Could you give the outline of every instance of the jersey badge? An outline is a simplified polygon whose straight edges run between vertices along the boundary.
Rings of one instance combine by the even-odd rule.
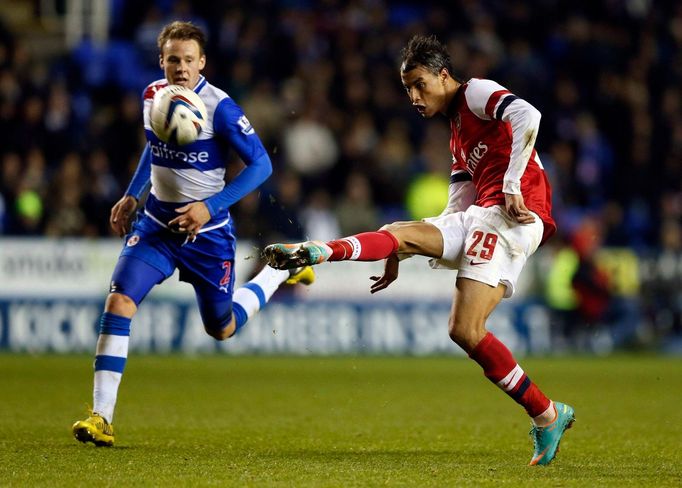
[[[238,119],[237,123],[241,128],[241,132],[245,135],[251,135],[255,132],[250,122],[246,116],[247,115],[243,115]]]

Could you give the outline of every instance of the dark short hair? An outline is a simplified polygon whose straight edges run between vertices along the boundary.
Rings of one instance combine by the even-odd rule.
[[[198,27],[190,22],[180,21],[174,21],[163,28],[157,39],[157,45],[161,54],[163,53],[163,48],[167,41],[171,39],[176,40],[194,40],[198,43],[200,50],[200,54],[203,55],[206,42],[206,37],[203,31]]]
[[[453,73],[449,54],[445,46],[433,35],[428,36],[424,35],[414,35],[408,42],[401,52],[401,72],[407,72],[421,66],[437,76],[443,68],[446,68],[453,78],[457,79]]]

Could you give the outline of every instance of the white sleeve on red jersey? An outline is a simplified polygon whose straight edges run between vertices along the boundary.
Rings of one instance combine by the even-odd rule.
[[[512,134],[512,146],[509,164],[504,176],[503,193],[520,194],[520,181],[532,153],[539,127],[541,115],[539,111],[523,99],[519,98],[497,83],[491,80],[473,79],[469,81],[465,95],[468,107],[475,115],[484,120],[500,120],[511,124]]]
[[[511,123],[512,131],[512,148],[509,165],[505,174],[503,184],[503,192],[510,194],[521,194],[521,180],[533,151],[538,132],[541,115],[537,109],[523,99],[517,98],[507,107],[502,116],[503,121]]]
[[[471,175],[465,171],[456,171],[451,174],[449,188],[448,202],[446,207],[440,215],[445,215],[457,212],[464,211],[476,201],[476,189],[472,181]]]

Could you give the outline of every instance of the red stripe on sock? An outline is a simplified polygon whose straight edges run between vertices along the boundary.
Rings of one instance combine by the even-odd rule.
[[[342,239],[326,242],[332,248],[332,254],[327,261],[339,261],[352,259],[359,261],[375,261],[387,258],[397,250],[399,246],[399,240],[388,231],[379,230],[381,231],[361,233]],[[354,258],[352,258],[354,251],[358,255]],[[355,249],[354,242],[359,248]]]
[[[517,363],[508,348],[491,333],[487,334],[471,352],[468,356],[475,361],[483,368],[485,376],[496,385],[503,379],[516,367]],[[535,417],[543,412],[549,407],[550,401],[542,392],[524,373],[512,391],[504,391],[518,403],[523,406],[531,417]],[[522,387],[526,390],[519,396],[517,396]]]

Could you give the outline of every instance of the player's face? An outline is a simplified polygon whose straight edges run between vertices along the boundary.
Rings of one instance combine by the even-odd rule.
[[[181,85],[191,89],[195,88],[200,76],[200,71],[204,68],[206,60],[205,55],[201,54],[199,44],[194,39],[190,40],[168,39],[164,45],[160,57],[160,65],[164,72],[166,78],[170,84]]]
[[[446,83],[448,75],[447,70],[443,70],[437,75],[432,73],[422,66],[419,66],[409,71],[405,72],[401,70],[401,80],[413,106],[414,106],[422,117],[429,118],[433,116],[437,113],[444,113],[446,109]]]

